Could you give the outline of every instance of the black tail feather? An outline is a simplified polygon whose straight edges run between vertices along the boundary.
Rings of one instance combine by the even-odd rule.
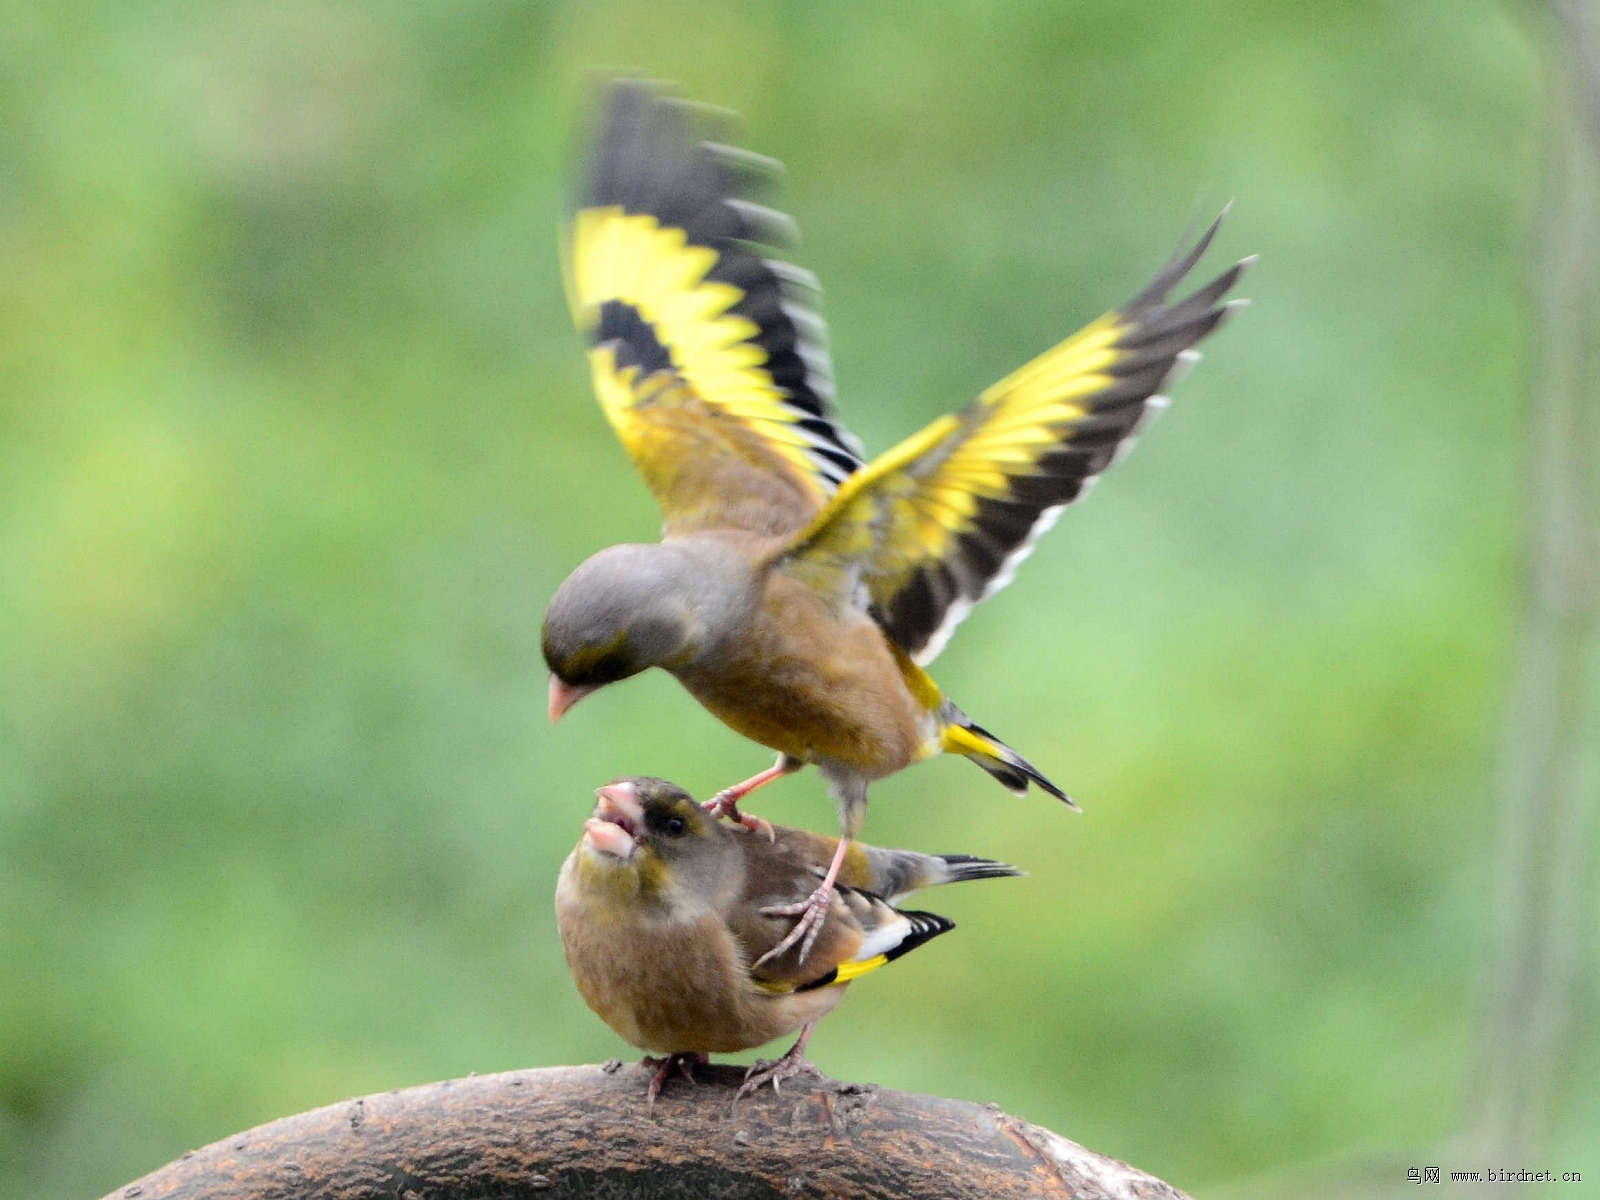
[[[1025,792],[1031,783],[1077,811],[1080,807],[1070,796],[1044,776],[1040,771],[997,736],[969,720],[965,721],[965,728],[993,745],[996,757],[972,760],[1012,791],[1019,794]]]
[[[1007,863],[966,854],[937,855],[950,869],[949,881],[953,882],[978,879],[1022,876],[1026,873]]]

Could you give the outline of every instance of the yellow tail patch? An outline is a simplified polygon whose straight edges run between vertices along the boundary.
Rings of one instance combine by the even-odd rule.
[[[971,729],[963,726],[952,724],[946,726],[941,732],[941,745],[944,752],[976,757],[1005,761],[1005,757],[997,743],[981,736]]]

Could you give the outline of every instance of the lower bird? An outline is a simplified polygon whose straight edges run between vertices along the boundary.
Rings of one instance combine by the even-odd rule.
[[[558,926],[569,965],[583,999],[617,1034],[641,1049],[662,1054],[646,1093],[652,1103],[671,1072],[707,1060],[708,1054],[741,1051],[799,1031],[799,1038],[782,1058],[753,1066],[737,1096],[814,1069],[803,1054],[814,1024],[838,1003],[849,983],[955,927],[946,917],[894,907],[902,897],[920,888],[963,880],[1019,875],[1010,865],[965,855],[938,856],[852,844],[844,859],[810,955],[803,963],[794,948],[768,959],[791,923],[764,910],[808,893],[834,855],[837,840],[797,829],[770,826],[772,837],[754,836],[718,821],[685,791],[663,780],[636,776],[599,787],[597,806],[560,874],[555,898]]]
[[[941,752],[966,756],[1015,793],[1035,786],[1070,805],[1069,796],[1008,744],[967,717],[924,670],[974,604],[1003,588],[1038,537],[1126,448],[1200,342],[1242,301],[1225,301],[1249,259],[1180,298],[1173,295],[1213,239],[1216,223],[1130,300],[869,463],[833,414],[832,379],[813,278],[777,254],[792,241],[792,223],[757,200],[775,165],[724,144],[725,118],[666,96],[654,85],[628,79],[612,85],[564,249],[569,302],[589,342],[590,371],[601,406],[664,512],[662,541],[609,547],[580,564],[553,595],[542,630],[552,721],[602,686],[660,666],[729,727],[778,752],[776,764],[714,796],[711,810],[760,828],[737,804],[755,788],[810,763],[825,775],[839,810],[842,839],[810,897],[786,906],[803,957],[818,936],[873,782]]]

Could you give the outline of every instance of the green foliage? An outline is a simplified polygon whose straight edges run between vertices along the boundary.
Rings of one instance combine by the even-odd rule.
[[[1216,339],[1141,447],[961,631],[936,670],[949,693],[1083,800],[1085,815],[1007,796],[963,762],[930,763],[875,788],[871,840],[1010,859],[1031,875],[928,901],[962,923],[956,936],[857,987],[811,1045],[830,1074],[997,1103],[1193,1189],[1359,1150],[1420,1150],[1453,1130],[1465,1089],[1486,923],[1495,741],[1518,567],[1520,418],[1529,353],[1524,267],[1540,127],[1537,46],[1495,6],[1132,5],[579,4],[241,5],[102,3],[11,7],[0,42],[0,591],[0,1193],[91,1196],[241,1127],[364,1092],[457,1075],[629,1054],[575,995],[556,942],[550,892],[597,785],[621,773],[660,773],[704,795],[767,762],[661,677],[630,682],[547,727],[537,623],[556,582],[594,548],[655,535],[657,515],[597,410],[562,297],[553,239],[591,66],[634,66],[745,113],[746,145],[784,159],[807,262],[823,279],[846,418],[876,452],[1136,290],[1191,224],[1236,201],[1211,263],[1258,251],[1250,309]],[[829,829],[832,810],[813,771],[762,793],[764,816]],[[1574,1114],[1596,1110],[1593,1076],[1571,1082]]]

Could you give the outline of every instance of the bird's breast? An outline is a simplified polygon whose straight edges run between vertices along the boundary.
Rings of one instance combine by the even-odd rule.
[[[887,775],[925,756],[934,728],[930,713],[908,685],[895,654],[883,632],[867,614],[851,607],[837,608],[779,571],[772,573],[748,621],[701,661],[676,673],[683,684],[710,711],[739,734],[805,762],[837,761],[873,779]]]

